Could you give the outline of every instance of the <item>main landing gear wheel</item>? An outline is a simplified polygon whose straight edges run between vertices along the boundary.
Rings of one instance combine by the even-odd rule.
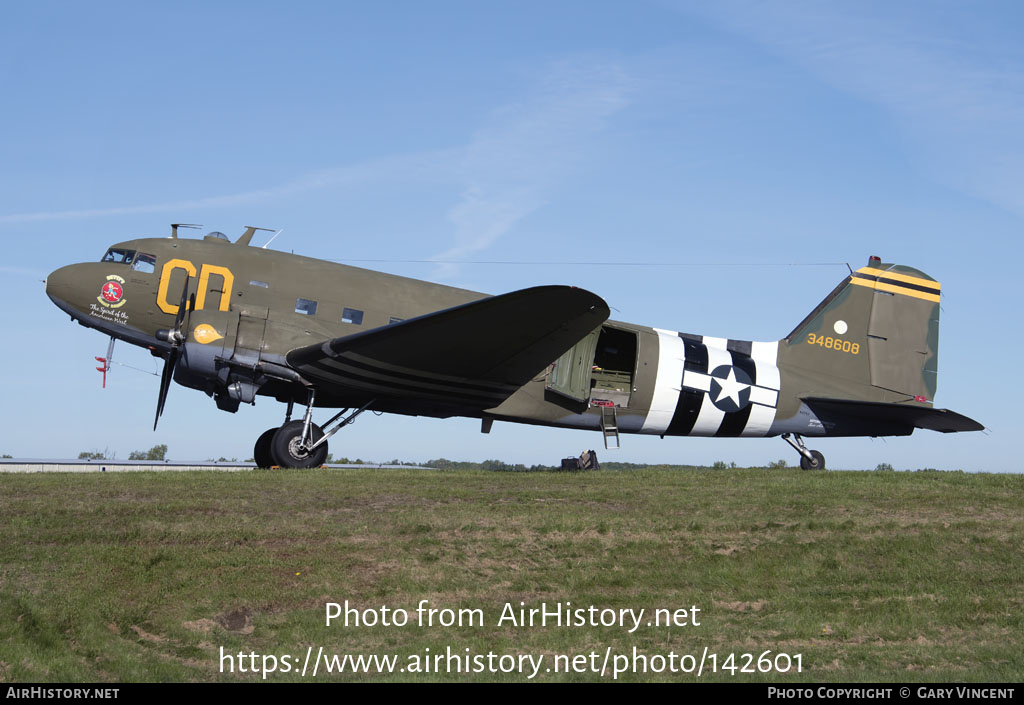
[[[308,468],[322,466],[328,455],[327,439],[368,409],[377,400],[371,399],[343,419],[342,418],[351,408],[346,408],[336,414],[323,425],[330,430],[325,433],[320,426],[312,423],[311,417],[315,405],[316,391],[314,387],[308,390],[307,408],[302,421],[290,421],[294,401],[289,400],[285,423],[278,429],[264,433],[257,442],[255,459],[260,460],[261,446],[268,434],[272,434],[269,443],[269,452],[274,463],[283,468]]]
[[[800,457],[800,467],[804,470],[825,470],[825,459],[822,453],[816,450],[812,450],[807,448],[802,438],[799,434],[783,433],[781,437],[799,453]]]
[[[271,428],[264,432],[258,439],[255,444],[254,451],[254,460],[258,468],[270,468],[276,464],[271,449],[272,439],[279,429],[277,428]]]
[[[812,457],[811,461],[801,455],[800,462],[800,467],[804,470],[825,470],[825,460],[823,454],[816,450],[809,450]]]
[[[273,458],[277,465],[287,468],[310,468],[322,466],[328,454],[328,445],[325,441],[311,452],[302,442],[304,421],[292,421],[285,424],[274,433],[270,446]],[[309,430],[308,446],[314,444],[325,435],[318,425],[310,423]]]

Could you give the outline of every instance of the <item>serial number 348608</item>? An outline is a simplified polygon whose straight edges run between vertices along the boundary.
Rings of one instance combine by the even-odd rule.
[[[820,336],[813,333],[808,334],[808,344],[815,345],[836,351],[858,355],[860,351],[860,344],[849,341],[831,337]]]

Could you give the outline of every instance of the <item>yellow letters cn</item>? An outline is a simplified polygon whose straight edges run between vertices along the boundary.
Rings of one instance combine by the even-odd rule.
[[[221,277],[223,281],[219,306],[219,311],[228,311],[230,306],[230,299],[233,286],[234,277],[231,271],[225,267],[215,265],[203,264],[200,273],[199,287],[196,302],[196,310],[203,310],[205,303],[210,275],[217,275]]]
[[[203,264],[199,272],[199,281],[195,305],[195,310],[202,310],[205,306],[210,277],[214,275],[221,277],[223,283],[220,292],[221,296],[218,308],[222,311],[228,311],[230,306],[230,299],[233,288],[234,277],[232,272],[225,267],[207,264]],[[162,269],[158,290],[157,305],[166,314],[178,314],[179,305],[169,302],[167,297],[171,276],[175,269],[182,269],[191,277],[196,277],[196,269],[193,263],[187,260],[179,259],[171,259],[165,263]]]
[[[166,262],[162,269],[161,276],[158,289],[157,302],[158,307],[165,313],[172,314],[177,314],[179,307],[177,304],[172,304],[167,301],[167,292],[169,285],[172,272],[176,269],[182,269],[186,271],[190,277],[196,277],[196,270],[193,264],[187,260],[179,259],[171,259]]]

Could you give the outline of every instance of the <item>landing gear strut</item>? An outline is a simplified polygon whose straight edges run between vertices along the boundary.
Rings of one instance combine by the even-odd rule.
[[[287,468],[306,468],[317,467],[323,464],[329,451],[326,443],[312,447],[314,443],[323,439],[324,435],[322,431],[316,424],[299,421],[293,421],[284,425],[275,432],[271,444],[271,451],[279,466]]]
[[[825,470],[825,459],[822,453],[816,450],[809,450],[806,446],[802,438],[799,434],[795,434],[783,433],[782,438],[794,448],[800,455],[800,467],[804,470]]]
[[[306,468],[317,467],[323,464],[328,454],[328,438],[345,426],[353,422],[357,416],[367,409],[376,400],[372,400],[342,419],[350,409],[344,409],[331,418],[323,427],[330,427],[335,421],[342,420],[326,432],[311,420],[316,396],[315,390],[311,388],[303,421],[290,421],[294,404],[289,400],[285,422],[280,428],[267,430],[257,440],[254,450],[254,459],[258,467],[269,467],[276,465],[285,468]]]

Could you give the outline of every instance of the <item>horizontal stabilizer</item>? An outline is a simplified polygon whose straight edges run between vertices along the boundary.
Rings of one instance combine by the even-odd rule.
[[[357,390],[380,397],[444,401],[484,409],[497,405],[608,318],[610,311],[604,300],[587,290],[566,286],[541,286],[486,298],[356,334],[293,350],[287,355],[288,363],[309,379],[339,390]]]
[[[885,425],[901,425],[946,433],[984,430],[984,426],[970,418],[949,410],[898,403],[809,397],[802,399],[818,416],[843,417]]]

